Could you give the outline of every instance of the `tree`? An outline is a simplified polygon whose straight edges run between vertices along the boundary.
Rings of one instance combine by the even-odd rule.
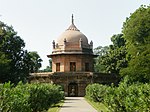
[[[111,40],[113,44],[114,47],[119,47],[120,49],[121,46],[125,46],[125,41],[123,37],[123,34],[116,34],[118,35],[113,35],[111,38]]]
[[[0,52],[0,81],[1,83],[3,78],[4,80],[5,74],[8,70],[9,72],[10,66],[9,68],[10,60],[7,59],[5,55],[6,54],[4,54]]]
[[[16,83],[21,80],[24,81],[25,81],[29,74],[29,63],[30,57],[29,59],[28,53],[25,49],[24,51],[25,44],[23,40],[23,39],[20,38],[20,36],[17,36],[17,31],[16,33],[11,25],[11,27],[7,25],[2,22],[0,22],[0,81],[2,82],[6,82],[11,81],[12,83]]]
[[[107,54],[109,49],[109,47],[107,46],[101,47],[103,46],[98,46],[98,47],[94,49],[94,54],[101,56],[103,56]]]
[[[28,54],[30,62],[29,60],[29,70],[31,73],[36,72],[38,72],[39,68],[43,65],[41,64],[42,60],[39,55],[36,51],[32,51],[34,52],[29,52]]]
[[[124,24],[122,33],[123,31],[124,36],[123,36],[126,41],[126,45],[127,51],[128,52],[127,57],[129,62],[129,66],[121,71],[122,76],[124,76],[129,75],[131,80],[132,81],[149,82],[150,80],[150,6],[142,6],[134,12],[126,21]]]
[[[106,60],[106,56],[109,50],[109,47],[107,46],[101,47],[103,46],[98,46],[98,47],[94,49],[94,54],[98,55],[99,56],[95,59],[95,63],[94,68],[95,72],[100,72],[107,73],[106,68],[106,66],[101,62],[103,61],[103,57],[105,57]]]
[[[127,66],[126,54],[125,41],[123,37],[123,34],[116,34],[118,35],[113,35],[111,38],[112,43],[113,41],[113,45],[111,45],[108,47],[99,47],[94,50],[97,50],[98,54],[100,54],[96,61],[96,63],[95,67],[98,72],[110,73],[114,73],[118,75],[119,75],[119,73],[120,69]]]
[[[49,66],[46,66],[46,68],[42,70],[39,71],[42,72],[52,72],[52,59],[49,59]]]
[[[0,50],[0,77],[1,75],[0,81],[1,83],[1,78],[2,80],[4,76],[5,77],[4,75],[7,70],[8,72],[9,68],[10,60],[6,58],[8,57]],[[3,36],[2,38],[3,32],[2,25],[4,24],[0,23],[1,24],[0,31],[0,49],[2,46],[2,40]]]

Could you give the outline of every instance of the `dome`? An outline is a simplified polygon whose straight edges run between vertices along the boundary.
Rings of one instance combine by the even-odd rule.
[[[68,29],[61,34],[56,41],[56,43],[54,39],[52,43],[53,50],[51,55],[48,56],[50,57],[54,55],[65,54],[89,54],[93,55],[93,44],[92,40],[89,44],[88,41],[88,40],[86,36],[82,33],[80,31],[74,24],[73,15],[72,16],[72,23],[68,28]]]
[[[71,43],[73,42],[74,43],[82,41],[83,46],[84,45],[88,45],[88,40],[86,36],[82,33],[81,34],[80,29],[79,31],[75,25],[74,26],[73,15],[72,17],[72,23],[67,30],[60,35],[57,40],[58,45],[63,45],[65,39],[67,43],[68,42],[72,42]]]
[[[59,45],[63,45],[65,39],[67,42],[71,42],[75,43],[81,41],[82,41],[83,46],[84,45],[88,44],[88,40],[86,36],[82,33],[80,31],[70,30],[66,30],[65,32],[60,35],[57,41],[57,42]]]

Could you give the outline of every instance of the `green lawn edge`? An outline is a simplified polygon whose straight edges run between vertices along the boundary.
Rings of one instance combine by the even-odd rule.
[[[98,102],[94,102],[94,101],[87,99],[89,98],[84,97],[87,102],[94,108],[99,112],[109,112],[108,108],[102,103]]]
[[[59,111],[64,103],[64,100],[62,100],[62,101],[54,105],[48,109],[48,112],[59,112]]]

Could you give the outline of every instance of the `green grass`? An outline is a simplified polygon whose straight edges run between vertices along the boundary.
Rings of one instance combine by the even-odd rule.
[[[93,101],[88,99],[85,97],[86,101],[99,112],[109,112],[108,108],[102,103],[96,102]]]
[[[56,104],[49,108],[48,112],[59,112],[59,111],[62,106],[64,102],[64,101],[59,102],[61,103]]]

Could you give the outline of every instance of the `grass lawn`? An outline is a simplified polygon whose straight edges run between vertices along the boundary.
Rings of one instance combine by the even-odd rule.
[[[85,98],[88,103],[92,106],[99,112],[109,112],[108,108],[102,103],[96,102],[93,101],[86,98]]]
[[[61,103],[56,104],[50,108],[49,108],[48,112],[59,112],[60,109],[64,102],[64,101],[59,102]]]

